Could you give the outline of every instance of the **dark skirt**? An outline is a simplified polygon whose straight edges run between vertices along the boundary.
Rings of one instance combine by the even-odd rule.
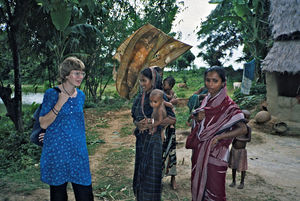
[[[163,175],[166,176],[173,176],[177,175],[176,166],[177,161],[176,154],[176,134],[174,126],[172,129],[170,126],[168,126],[165,131],[165,139],[163,145]]]
[[[138,201],[157,201],[161,200],[162,182],[162,145],[160,132],[157,132],[153,135],[149,134],[149,132],[145,132],[141,133],[136,133],[136,145],[135,168],[133,182],[133,187],[134,193]]]

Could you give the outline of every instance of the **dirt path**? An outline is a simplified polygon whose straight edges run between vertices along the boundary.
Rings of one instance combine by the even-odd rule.
[[[252,142],[248,144],[248,158],[249,168],[247,176],[245,180],[245,188],[242,190],[228,187],[227,190],[228,200],[288,200],[297,200],[300,196],[299,192],[300,188],[300,139],[293,137],[287,137],[271,135],[261,132],[253,127],[253,137]],[[175,195],[174,200],[191,200],[190,189],[190,172],[191,164],[190,159],[191,155],[191,151],[184,148],[186,136],[182,131],[178,130],[177,133],[177,170],[178,174],[176,178],[177,179],[178,189],[174,191],[170,189],[170,177],[163,178],[163,196],[171,190]],[[97,179],[95,167],[99,166],[99,160],[106,151],[114,147],[123,146],[134,147],[135,138],[132,136],[121,138],[113,133],[120,132],[123,125],[131,123],[130,112],[131,111],[127,110],[117,114],[111,113],[107,115],[110,119],[109,128],[105,129],[100,129],[103,134],[106,144],[98,149],[97,153],[91,157],[91,167],[93,174],[93,178]],[[231,171],[229,168],[227,176],[227,186],[231,183]],[[123,167],[133,173],[133,163],[128,167]],[[238,179],[240,178],[238,172]]]
[[[229,169],[227,173],[226,185],[227,199],[230,201],[261,201],[265,200],[280,201],[288,201],[297,200],[300,196],[300,138],[279,136],[266,134],[267,130],[262,130],[256,127],[252,121],[253,127],[252,141],[247,145],[249,166],[245,182],[245,188],[241,190],[228,187],[231,182],[231,170]],[[96,132],[100,133],[100,138],[106,142],[100,145],[92,156],[90,156],[90,164],[93,181],[94,186],[100,177],[99,168],[106,166],[105,161],[108,152],[116,148],[122,147],[134,149],[135,145],[135,139],[134,135],[119,136],[125,126],[133,128],[130,114],[130,110],[122,110],[124,111],[110,112],[101,116],[94,111],[86,111],[86,123],[88,127],[95,128]],[[187,136],[185,131],[177,130],[177,170],[178,174],[176,177],[178,188],[175,192],[170,186],[170,177],[163,178],[163,195],[164,201],[169,200],[191,200],[190,187],[191,151],[184,148],[185,141]],[[49,189],[39,189],[26,195],[11,195],[4,201],[18,201],[22,200],[27,201],[37,201],[41,200],[45,201],[49,200]],[[133,176],[134,155],[127,166],[122,167],[126,172],[128,179]],[[69,200],[75,200],[71,188],[69,191]],[[98,197],[95,191],[95,200],[105,200]],[[240,178],[240,174],[238,173],[237,183]],[[125,188],[132,188],[130,185]]]
[[[105,119],[105,120],[107,124],[106,128],[98,128],[96,131],[101,133],[101,137],[105,142],[104,144],[99,147],[98,148],[95,154],[89,157],[90,161],[90,166],[92,174],[92,178],[93,182],[93,184],[98,177],[97,169],[101,166],[101,161],[102,163],[105,156],[108,151],[115,148],[119,148],[121,146],[131,147],[134,148],[135,142],[135,137],[132,135],[128,135],[127,137],[123,137],[121,138],[119,134],[120,134],[121,130],[125,125],[132,124],[132,120],[130,114],[130,110],[125,110],[123,111],[113,112],[109,112],[103,117],[101,118]],[[92,115],[88,118],[93,119],[95,119],[100,118],[96,116],[98,115]],[[134,169],[130,167],[129,169]],[[126,168],[128,167],[123,167]]]

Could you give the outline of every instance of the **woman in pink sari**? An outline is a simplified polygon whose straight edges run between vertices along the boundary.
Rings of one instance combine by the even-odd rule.
[[[238,107],[227,94],[225,72],[222,67],[215,66],[206,70],[204,77],[206,86],[208,90],[208,94],[203,101],[200,107],[196,109],[193,113],[195,117],[194,123],[191,134],[187,137],[186,146],[187,149],[193,149],[192,162],[191,187],[193,201],[200,201],[207,200],[222,201],[226,200],[225,185],[225,178],[228,165],[229,147],[234,137],[247,134],[247,128],[244,119],[244,115]],[[201,111],[205,111],[205,117],[200,119],[196,115]]]

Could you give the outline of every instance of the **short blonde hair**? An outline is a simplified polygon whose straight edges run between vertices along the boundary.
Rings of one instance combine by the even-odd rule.
[[[78,70],[83,71],[85,68],[85,66],[83,62],[79,59],[77,57],[71,56],[72,57],[67,57],[59,66],[59,76],[58,80],[60,83],[64,83],[66,80],[66,76],[70,75],[70,72],[73,70]]]

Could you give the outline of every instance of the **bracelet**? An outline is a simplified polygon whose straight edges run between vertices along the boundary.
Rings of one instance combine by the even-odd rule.
[[[53,108],[51,110],[57,117],[58,113],[55,112]]]
[[[57,114],[59,112],[55,107],[54,105],[53,109]]]
[[[152,118],[152,124],[154,124],[154,118]]]

